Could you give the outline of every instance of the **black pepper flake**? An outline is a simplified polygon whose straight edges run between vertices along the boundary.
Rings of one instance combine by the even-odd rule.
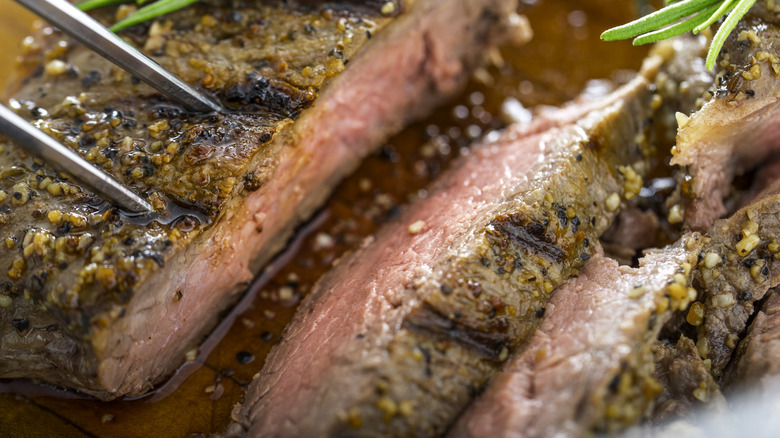
[[[754,97],[755,95],[755,91],[751,89],[748,89],[744,92],[750,97]]]
[[[764,276],[768,276],[769,273],[768,268],[769,267],[765,266],[761,269],[761,274]]]
[[[581,161],[582,159],[582,153],[578,153],[575,157],[576,161]]]
[[[131,76],[130,79],[131,84],[136,85],[140,83],[140,79],[135,76]]]
[[[316,28],[310,24],[306,24],[304,27],[304,29],[307,33],[312,34],[316,33]]]
[[[536,281],[537,279],[537,277],[536,276],[532,276],[527,279],[527,281],[532,282]]]
[[[481,264],[486,267],[490,266],[490,260],[485,257],[481,257]]]
[[[26,331],[29,327],[29,320],[25,319],[13,319],[11,323],[12,325],[17,331],[22,332]]]
[[[129,245],[131,245],[135,243],[134,239],[132,237],[128,237],[124,239],[124,244]]]
[[[747,301],[752,299],[752,293],[749,291],[742,291],[738,293],[738,297],[737,298],[741,301]]]
[[[545,314],[546,310],[547,309],[543,307],[536,311],[536,317],[538,318],[542,318]]]
[[[443,284],[440,287],[441,292],[445,295],[449,295],[452,293],[452,289],[449,285]]]
[[[62,225],[55,230],[55,235],[59,236],[63,236],[69,234],[70,230],[71,232],[72,225],[70,221],[64,221]]]
[[[14,192],[12,196],[17,200],[20,200],[22,197],[22,193],[17,191],[15,192]]]
[[[255,356],[249,352],[241,351],[236,354],[236,359],[239,363],[244,364],[248,364],[254,361],[255,360]]]
[[[96,70],[92,70],[85,75],[81,80],[82,85],[86,88],[88,88],[100,82],[102,78],[100,73]]]
[[[586,248],[589,247],[589,240],[588,238],[584,238],[583,243]]]
[[[561,224],[561,227],[566,227],[568,223],[568,218],[567,213],[565,207],[558,205],[554,204],[553,207],[556,211],[556,214]]]
[[[610,382],[608,387],[611,392],[616,392],[619,386],[620,380],[620,374],[616,374],[612,379]]]
[[[585,261],[589,259],[590,257],[591,256],[586,253],[582,253],[580,256],[581,259]]]
[[[577,218],[576,216],[571,219],[572,224],[576,225],[574,226],[579,226],[581,223],[578,217]]]
[[[272,136],[272,134],[267,132],[261,135],[263,136],[260,137],[260,141],[264,143],[265,143],[271,140]]]
[[[755,265],[756,261],[755,259],[748,259],[743,262],[743,265],[748,268],[752,268]]]
[[[260,338],[265,341],[269,341],[273,339],[273,335],[272,333],[268,331],[265,331],[261,333]]]
[[[366,36],[369,40],[370,39],[372,38],[372,33],[370,31],[366,30]]]

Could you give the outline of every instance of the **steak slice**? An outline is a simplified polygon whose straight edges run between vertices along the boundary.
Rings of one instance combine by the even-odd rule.
[[[373,241],[342,261],[323,278],[299,310],[248,391],[245,403],[234,410],[233,435],[266,436],[434,436],[442,434],[506,358],[526,342],[544,313],[551,291],[577,272],[594,251],[599,237],[615,216],[623,199],[638,193],[649,147],[651,85],[662,61],[659,56],[648,59],[642,74],[608,98],[582,108],[571,107],[526,126],[513,126],[475,149],[431,189],[431,195],[402,213],[397,222],[382,229]]]
[[[693,340],[682,335],[675,345],[658,342],[654,352],[656,364],[655,377],[661,385],[662,391],[655,401],[652,417],[653,423],[663,423],[688,417],[704,406],[713,412],[726,412],[726,400],[721,392],[720,387],[709,371],[701,358]]]
[[[693,115],[679,131],[671,163],[686,168],[689,178],[683,190],[684,215],[685,223],[693,229],[705,230],[719,217],[728,212],[722,201],[729,192],[729,187],[734,176],[759,164],[777,150],[780,143],[780,130],[776,129],[780,121],[780,59],[774,51],[780,37],[780,29],[777,14],[773,11],[768,11],[766,2],[757,2],[739,23],[724,46],[712,99]]]
[[[769,293],[766,299],[749,328],[748,334],[739,344],[734,362],[725,376],[730,389],[738,389],[742,390],[755,389],[761,394],[768,396],[776,394],[780,384],[780,296],[775,289]]]
[[[591,430],[612,431],[633,423],[641,417],[661,388],[654,375],[653,349],[658,332],[670,315],[668,298],[672,283],[686,290],[690,281],[690,268],[696,261],[696,253],[702,244],[700,236],[694,234],[669,248],[651,253],[640,260],[640,268],[633,269],[601,255],[595,256],[585,265],[579,277],[571,280],[553,294],[546,316],[525,350],[511,359],[495,377],[484,394],[475,401],[452,428],[449,435],[455,437],[513,437],[586,436]]]
[[[780,219],[776,214],[780,207],[780,181],[758,196],[757,201],[743,208],[727,219],[716,221],[706,235],[709,241],[702,250],[697,276],[701,291],[700,302],[693,305],[689,322],[694,321],[698,331],[697,347],[702,357],[710,360],[712,373],[719,377],[729,361],[750,316],[755,312],[754,303],[763,298],[767,290],[780,284]]]
[[[11,105],[16,111],[149,199],[157,211],[151,218],[128,215],[80,189],[77,183],[10,145],[2,144],[0,159],[0,230],[7,248],[0,256],[0,377],[28,377],[83,391],[104,399],[143,393],[175,369],[275,252],[282,248],[296,226],[321,204],[336,183],[379,143],[411,119],[421,116],[462,84],[487,47],[503,32],[516,4],[498,0],[421,0],[382,8],[339,2],[254,2],[209,0],[129,31],[125,36],[183,79],[211,91],[232,111],[226,114],[191,114],[168,102],[138,80],[49,29],[26,43],[25,64],[33,73],[17,87]]]

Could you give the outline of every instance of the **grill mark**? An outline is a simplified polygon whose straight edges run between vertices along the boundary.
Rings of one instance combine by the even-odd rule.
[[[435,308],[428,303],[424,303],[421,307],[417,309],[404,320],[402,327],[414,333],[431,338],[451,340],[482,357],[492,361],[498,361],[499,355],[502,349],[510,345],[509,335],[504,333],[479,331],[461,324],[443,315]]]
[[[502,247],[507,243],[501,241],[509,240],[534,253],[542,256],[552,261],[560,263],[564,261],[566,257],[566,252],[555,243],[554,237],[548,235],[545,225],[539,222],[529,221],[522,214],[517,214],[504,217],[491,221],[488,228],[495,231],[487,235],[492,239],[498,239]]]
[[[279,80],[266,78],[253,72],[248,75],[244,82],[228,86],[220,93],[228,105],[244,112],[261,112],[267,110],[274,114],[295,118],[302,110],[310,107],[316,97],[314,93],[298,89]]]

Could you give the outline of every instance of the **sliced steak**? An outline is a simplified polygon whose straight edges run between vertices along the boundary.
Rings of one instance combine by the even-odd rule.
[[[761,308],[757,313],[749,329],[748,334],[739,344],[734,363],[730,367],[731,372],[726,375],[730,390],[735,389],[740,390],[755,389],[766,396],[777,393],[780,388],[780,296],[775,288],[767,297]]]
[[[738,211],[728,219],[716,221],[706,235],[709,241],[703,248],[697,273],[698,287],[701,292],[700,302],[694,303],[687,320],[698,327],[697,347],[702,357],[710,360],[713,375],[719,376],[729,361],[749,318],[754,312],[754,303],[764,297],[766,291],[780,283],[780,217],[776,214],[780,209],[780,183],[776,183],[759,196],[757,201]]]
[[[696,251],[702,244],[699,236],[693,235],[673,247],[652,253],[641,259],[639,269],[619,265],[614,260],[601,256],[593,257],[577,278],[571,280],[555,292],[548,307],[547,315],[525,350],[511,359],[495,377],[486,391],[463,415],[449,432],[451,437],[515,437],[586,436],[591,430],[611,431],[638,421],[661,388],[654,378],[653,348],[658,331],[670,314],[668,297],[673,286],[687,292],[691,265],[696,262]]]
[[[721,392],[720,387],[711,374],[701,358],[694,342],[689,338],[682,335],[676,344],[657,343],[654,353],[656,364],[655,377],[661,385],[662,391],[655,401],[652,417],[653,423],[661,423],[688,417],[704,406],[715,412],[726,412],[726,400]]]
[[[780,143],[780,130],[776,129],[780,121],[780,77],[780,60],[775,48],[780,38],[780,24],[776,12],[767,10],[767,2],[757,2],[750,11],[739,23],[728,39],[722,52],[713,98],[694,114],[680,130],[671,163],[685,168],[690,178],[683,187],[684,213],[685,223],[694,229],[704,230],[727,212],[723,200],[729,192],[729,186],[734,176],[760,163],[777,150]]]
[[[423,0],[377,8],[375,3],[356,6],[348,2],[256,2],[208,0],[129,31],[124,35],[177,75],[212,92],[232,111],[227,114],[192,115],[165,101],[149,87],[50,29],[28,43],[24,63],[33,73],[18,86],[11,104],[18,112],[150,200],[157,211],[151,218],[127,215],[81,189],[77,183],[6,143],[0,145],[0,230],[7,248],[0,257],[0,377],[31,377],[105,398],[144,393],[178,366],[257,272],[285,243],[297,225],[321,204],[338,180],[349,173],[380,142],[411,119],[422,115],[461,85],[486,48],[503,32],[516,4],[509,0]],[[28,321],[22,331],[14,321]]]
[[[638,193],[649,145],[651,84],[662,61],[656,56],[648,59],[642,75],[599,103],[588,105],[585,116],[573,106],[523,127],[514,126],[476,148],[432,188],[429,198],[410,207],[394,224],[383,229],[366,247],[343,260],[321,281],[299,311],[246,394],[246,402],[235,410],[233,433],[254,436],[435,436],[442,433],[512,352],[523,346],[544,314],[550,293],[574,274],[593,255],[599,237],[617,214],[621,201]]]

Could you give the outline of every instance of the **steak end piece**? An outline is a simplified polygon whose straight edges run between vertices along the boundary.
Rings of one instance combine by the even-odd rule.
[[[716,219],[728,213],[722,200],[729,194],[729,187],[734,177],[760,164],[775,152],[780,144],[778,100],[780,96],[780,64],[774,50],[780,35],[780,28],[776,12],[767,10],[766,2],[757,2],[739,23],[726,41],[719,63],[719,71],[710,90],[710,100],[685,123],[679,130],[671,164],[682,166],[687,175],[678,207],[684,212],[685,225],[697,230],[707,230]],[[752,35],[747,40],[742,35]]]
[[[142,394],[174,370],[218,320],[220,313],[233,303],[259,269],[283,246],[295,228],[323,202],[333,187],[382,141],[413,119],[424,115],[445,97],[457,91],[488,46],[500,39],[516,4],[497,0],[425,0],[410,2],[390,17],[367,5],[274,2],[249,4],[211,0],[193,5],[148,26],[134,27],[125,36],[178,76],[211,92],[234,111],[225,114],[191,115],[160,97],[154,90],[54,31],[40,37],[23,62],[33,73],[20,84],[11,103],[12,108],[149,200],[157,211],[150,217],[128,216],[80,188],[76,182],[7,144],[0,159],[1,229],[8,250],[2,253],[0,377],[28,377],[85,392],[104,399]],[[45,68],[44,57],[57,59],[66,69]],[[28,320],[26,330],[18,330],[11,321]]]

